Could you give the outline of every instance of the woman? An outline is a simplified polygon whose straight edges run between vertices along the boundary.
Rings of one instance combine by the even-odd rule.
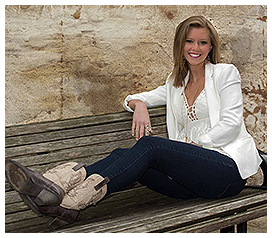
[[[130,149],[117,149],[104,159],[87,167],[82,164],[72,163],[66,163],[48,171],[42,176],[13,161],[6,161],[6,174],[11,184],[21,195],[26,204],[39,214],[48,215],[59,218],[71,223],[75,220],[80,210],[101,200],[104,196],[117,191],[137,181],[155,191],[176,198],[194,198],[198,197],[218,199],[238,194],[245,186],[246,178],[256,173],[261,161],[252,138],[246,131],[243,120],[243,109],[240,76],[237,70],[233,65],[225,64],[219,64],[219,39],[216,31],[210,22],[201,16],[193,16],[180,23],[176,30],[174,45],[174,69],[167,79],[165,85],[151,91],[128,96],[125,100],[124,107],[129,111],[133,112],[132,135],[136,137],[137,143]],[[169,139],[148,136],[152,131],[147,108],[167,104],[167,124]]]

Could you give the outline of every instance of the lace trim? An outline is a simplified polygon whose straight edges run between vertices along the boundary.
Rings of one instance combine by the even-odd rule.
[[[205,89],[204,88],[195,100],[194,102],[190,107],[189,105],[186,97],[184,91],[182,94],[183,99],[186,109],[188,118],[192,121],[196,121],[199,120],[197,115],[196,112],[196,104],[199,99],[201,94],[203,93]]]

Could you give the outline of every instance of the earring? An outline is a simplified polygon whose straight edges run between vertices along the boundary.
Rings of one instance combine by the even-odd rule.
[[[210,59],[210,55],[209,53],[205,60],[206,62],[210,62],[211,60]]]

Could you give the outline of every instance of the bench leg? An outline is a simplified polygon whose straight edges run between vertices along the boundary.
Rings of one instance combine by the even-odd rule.
[[[247,233],[247,222],[244,222],[240,224],[237,224],[237,233]]]
[[[235,226],[231,226],[229,227],[228,227],[220,229],[220,233],[234,233],[235,231]]]
[[[244,223],[237,224],[237,233],[247,233],[247,222],[242,222]],[[220,233],[235,233],[235,226],[232,226],[228,227],[220,229]]]

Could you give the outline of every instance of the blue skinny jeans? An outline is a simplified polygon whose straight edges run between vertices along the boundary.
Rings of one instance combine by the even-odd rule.
[[[119,191],[127,187],[137,181],[155,191],[171,197],[184,199],[201,197],[214,199],[232,196],[237,194],[244,188],[246,181],[242,179],[235,163],[232,159],[218,152],[190,144],[166,139],[157,137],[148,136],[141,138],[131,149],[116,149],[107,157],[85,168],[87,172],[87,177],[94,173],[99,174],[104,177],[108,177],[110,181],[108,184],[108,194]]]

